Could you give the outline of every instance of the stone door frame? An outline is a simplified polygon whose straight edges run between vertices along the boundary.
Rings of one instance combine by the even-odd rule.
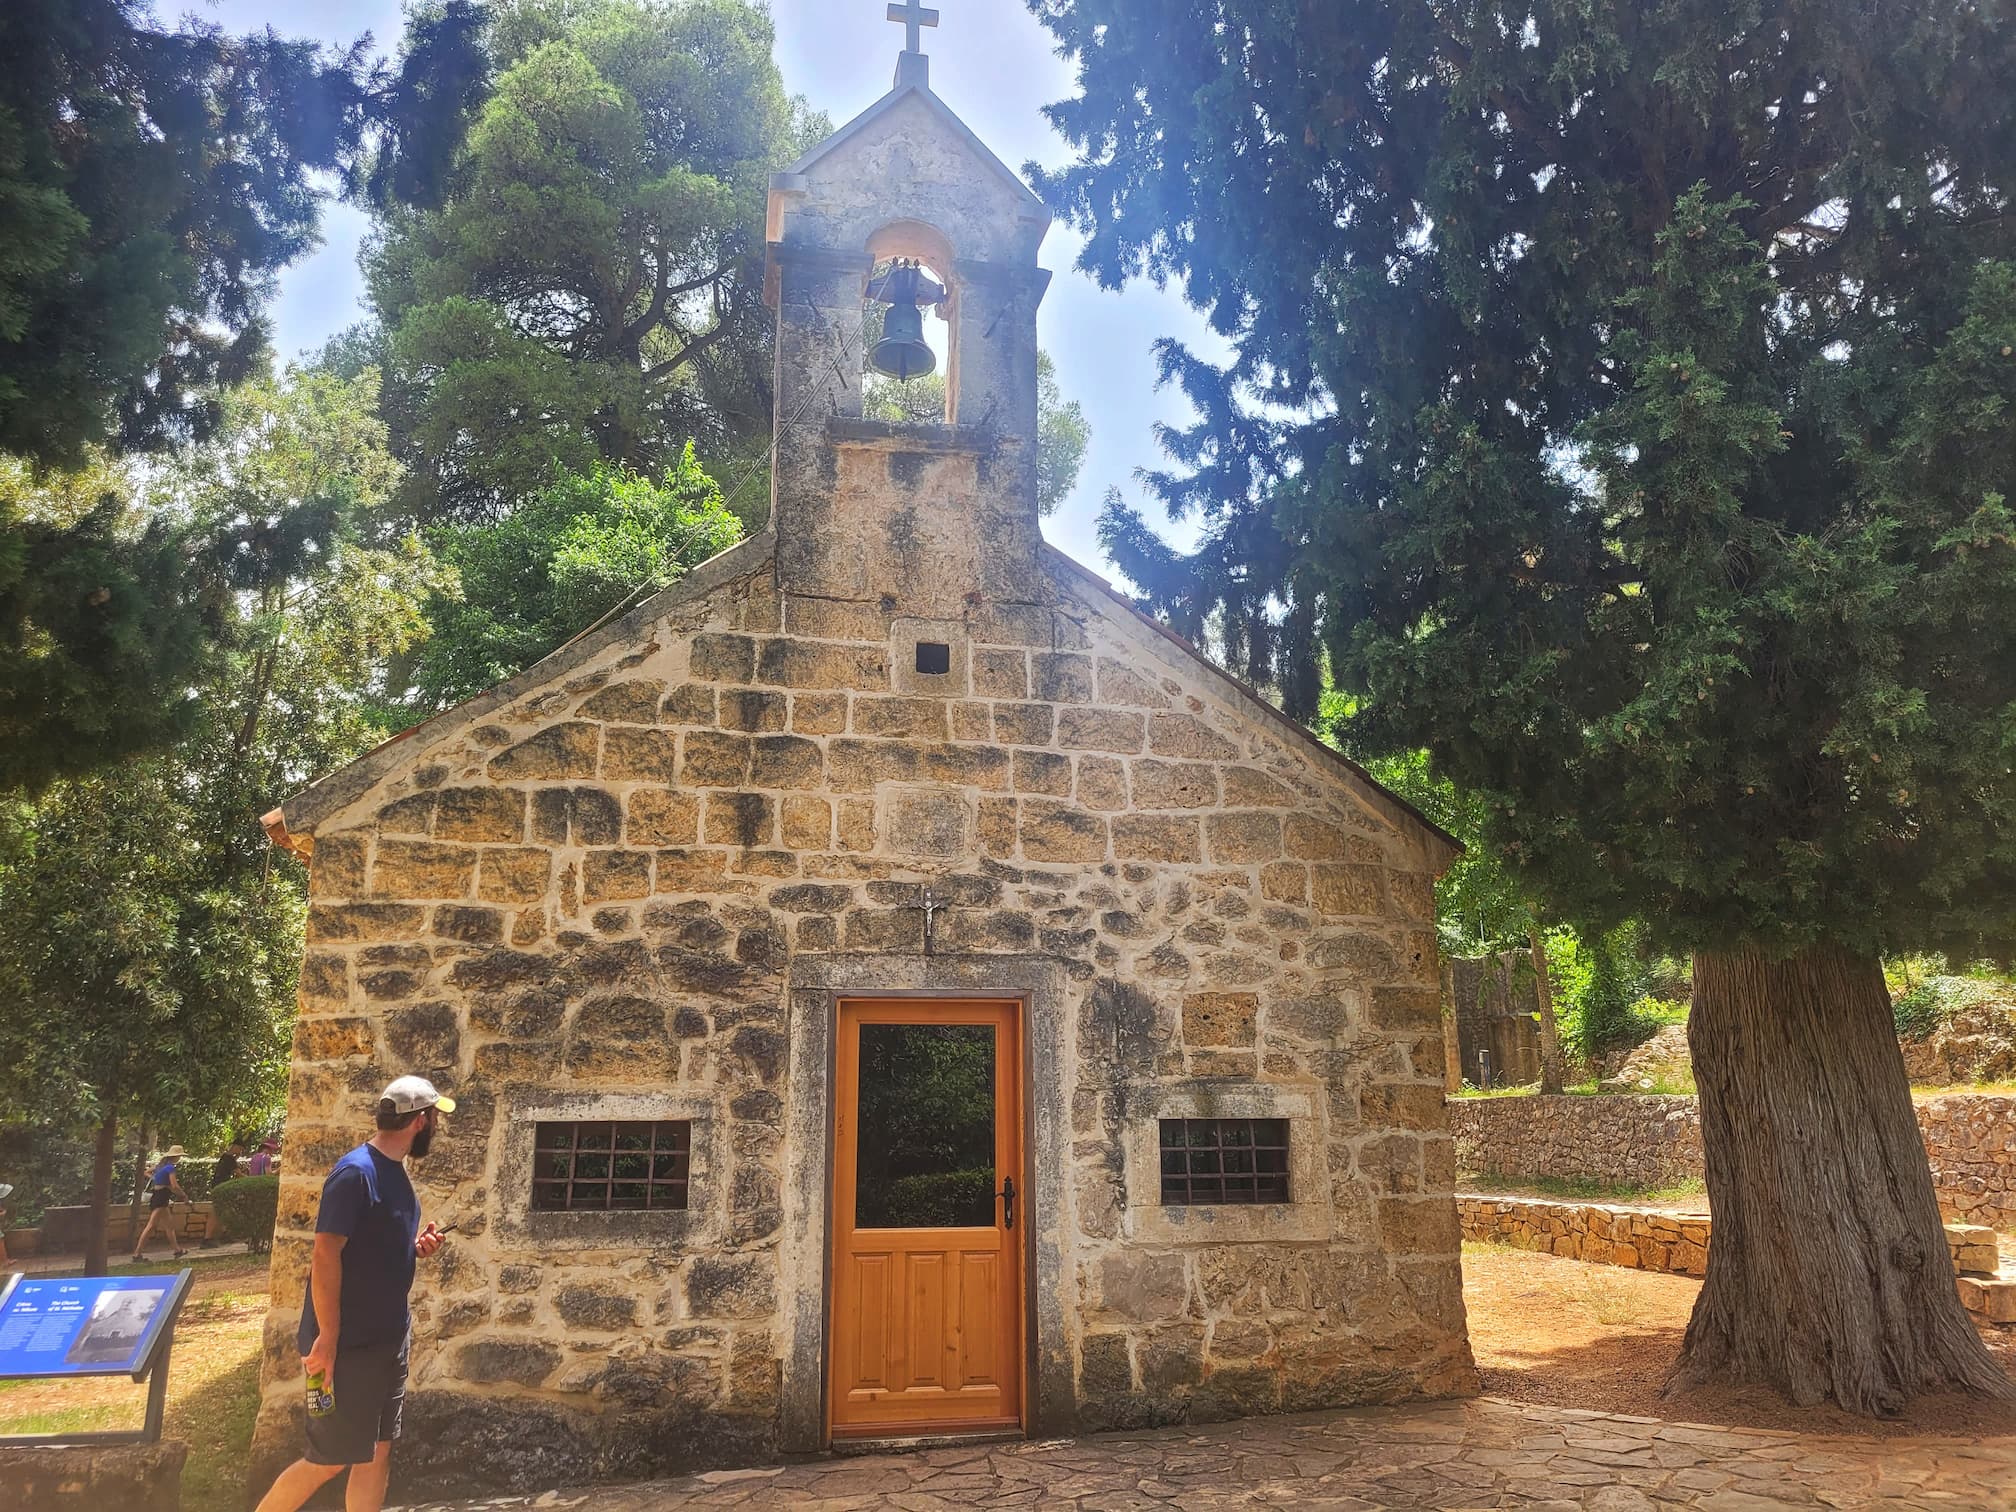
[[[789,967],[787,992],[788,1078],[784,1112],[786,1153],[778,1275],[783,1354],[779,1420],[780,1449],[807,1454],[825,1449],[835,1071],[838,1001],[842,996],[1012,998],[1023,1003],[1024,1145],[1029,1176],[1023,1257],[1025,1280],[1025,1434],[1034,1435],[1066,1430],[1075,1416],[1075,1386],[1066,1302],[1063,1173],[1068,1169],[1069,1105],[1064,1026],[1067,977],[1061,962],[1035,955],[862,955],[794,956]]]

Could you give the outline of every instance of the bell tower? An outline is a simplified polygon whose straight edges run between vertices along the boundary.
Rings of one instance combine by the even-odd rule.
[[[860,604],[888,619],[968,623],[979,613],[1048,603],[1048,586],[1038,562],[1036,315],[1050,277],[1036,262],[1051,217],[1039,199],[932,92],[919,29],[938,25],[938,12],[906,0],[887,9],[907,30],[891,91],[772,181],[768,200],[766,297],[777,316],[772,519],[777,577],[789,616],[793,597]],[[941,320],[946,403],[942,420],[903,422],[863,418],[864,385],[905,381],[880,375],[864,314],[883,310],[882,373],[913,374],[931,358],[915,328]]]

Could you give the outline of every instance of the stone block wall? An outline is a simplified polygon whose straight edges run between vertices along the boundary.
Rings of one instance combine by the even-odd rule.
[[[153,1444],[17,1448],[0,1447],[0,1512],[178,1512],[181,1507],[181,1475],[187,1455],[187,1444],[172,1440]]]
[[[873,604],[778,595],[759,539],[699,587],[577,652],[575,664],[411,737],[313,825],[310,909],[258,1445],[265,1464],[291,1453],[300,1395],[293,1347],[321,1171],[367,1132],[370,1099],[393,1072],[429,1073],[462,1103],[416,1177],[428,1214],[460,1229],[421,1273],[402,1482],[408,1490],[549,1484],[757,1459],[786,1446],[792,1382],[820,1372],[816,1327],[825,1261],[823,1051],[807,1044],[810,962],[853,962],[855,983],[908,964],[1040,961],[1060,973],[1054,1055],[1035,1067],[1037,1146],[1055,1128],[1054,1163],[1031,1168],[1057,1219],[1030,1285],[1058,1321],[1039,1341],[1038,1428],[1154,1422],[1472,1390],[1445,1114],[1428,832],[1054,556],[1044,605],[976,606],[964,620],[917,625]],[[689,1119],[692,1205],[683,1213],[530,1213],[530,1126],[541,1117]],[[1162,1209],[1151,1142],[1155,1118],[1219,1113],[1290,1118],[1307,1175],[1281,1209]],[[910,669],[917,639],[950,642],[953,671],[928,684]]]
[[[1958,1094],[1919,1101],[1916,1110],[1942,1211],[1951,1220],[2016,1231],[2016,1097]]]
[[[1484,1085],[1484,1063],[1479,1052],[1488,1052],[1492,1086],[1532,1084],[1540,1079],[1541,1067],[1537,1021],[1538,1006],[1537,983],[1525,952],[1506,952],[1494,957],[1452,959],[1447,962],[1453,1011],[1458,1027],[1461,1076],[1473,1085]]]
[[[1512,1196],[1457,1194],[1457,1207],[1464,1240],[1492,1243],[1589,1262],[1664,1273],[1705,1277],[1713,1223],[1708,1212],[1683,1212]],[[1995,1230],[1978,1225],[1949,1224],[1944,1227],[1950,1267],[1963,1306],[1983,1323],[2016,1324],[2016,1277],[2002,1276]]]
[[[1701,1179],[1703,1171],[1698,1108],[1693,1097],[1620,1094],[1600,1096],[1462,1098],[1449,1100],[1450,1120],[1459,1169],[1508,1178],[1547,1176],[1649,1186]],[[1921,1100],[1915,1109],[1942,1213],[1950,1221],[2016,1229],[2016,1096],[1958,1094]]]
[[[1521,1095],[1495,1098],[1455,1098],[1448,1101],[1459,1169],[1509,1178],[1547,1176],[1643,1186],[1665,1185],[1702,1177],[1702,1157],[1698,1110],[1692,1097],[1639,1095],[1542,1097]]]
[[[1458,1194],[1457,1205],[1464,1238],[1620,1267],[1697,1276],[1705,1275],[1711,1225],[1708,1213],[1678,1213],[1628,1207],[1509,1196]]]

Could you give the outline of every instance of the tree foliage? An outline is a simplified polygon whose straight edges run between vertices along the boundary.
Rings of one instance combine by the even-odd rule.
[[[399,66],[370,62],[363,43],[333,52],[267,32],[238,38],[193,20],[168,30],[141,0],[20,0],[0,16],[0,372],[0,791],[27,791],[169,744],[189,731],[197,710],[190,696],[219,623],[218,583],[185,533],[138,508],[116,459],[123,452],[161,453],[204,440],[226,422],[226,392],[265,368],[263,310],[277,270],[314,244],[326,172],[377,203],[426,202],[437,189],[440,155],[481,93],[480,8],[463,0],[415,9]]]
[[[383,331],[397,448],[411,470],[407,503],[420,520],[493,520],[549,483],[558,469],[586,475],[599,460],[645,472],[675,465],[688,439],[719,456],[737,436],[768,435],[770,319],[761,299],[762,224],[768,175],[821,127],[785,94],[773,61],[770,18],[748,0],[512,0],[495,8],[489,44],[495,86],[453,158],[440,208],[391,213],[368,260],[369,289]]]
[[[75,471],[38,478],[27,464],[0,457],[0,791],[37,791],[59,777],[79,775],[137,752],[159,749],[187,730],[196,710],[188,686],[207,652],[211,608],[204,582],[192,574],[185,540],[169,521],[147,519],[135,506],[126,472],[102,459]]]
[[[167,753],[130,759],[0,809],[0,1048],[0,1100],[53,1128],[139,1117],[194,1144],[226,1123],[263,1117],[283,1087],[305,902],[296,870],[280,864],[253,822],[277,794],[364,751],[384,734],[369,718],[370,688],[380,666],[422,634],[421,601],[447,580],[418,543],[385,527],[385,503],[398,478],[375,413],[376,375],[346,381],[310,373],[259,382],[228,396],[216,439],[148,480],[158,510],[205,561],[215,592],[215,652],[200,671],[189,729]]]
[[[2005,496],[2016,471],[2016,227],[2006,212],[2016,166],[2015,31],[1981,8],[1671,0],[1658,6],[1200,3],[1037,6],[1080,71],[1081,94],[1051,112],[1082,160],[1040,186],[1089,233],[1084,264],[1106,281],[1177,274],[1236,349],[1223,370],[1170,348],[1162,360],[1205,417],[1179,436],[1161,495],[1209,522],[1198,555],[1137,564],[1170,601],[1287,605],[1278,657],[1317,659],[1290,625],[1314,611],[1339,684],[1366,697],[1347,734],[1359,749],[1433,752],[1437,770],[1489,805],[1485,832],[1557,914],[1596,921],[1642,915],[1672,948],[1709,943],[2008,946],[2016,875],[2016,525]]]
[[[0,295],[0,450],[42,465],[79,466],[94,445],[151,450],[203,437],[220,423],[219,392],[257,370],[267,335],[260,313],[276,271],[315,243],[321,198],[312,176],[321,171],[351,173],[382,195],[427,190],[424,142],[447,136],[470,100],[463,85],[478,12],[464,0],[418,14],[406,71],[371,63],[362,43],[334,52],[268,31],[236,38],[192,19],[166,30],[142,0],[14,0],[0,17]]]
[[[431,711],[473,696],[522,670],[605,617],[678,580],[689,568],[735,543],[743,533],[739,519],[725,508],[718,485],[701,470],[690,445],[666,474],[655,480],[598,463],[587,475],[564,474],[497,523],[447,527],[436,533],[442,558],[458,573],[458,591],[435,596],[428,609],[434,631],[418,662],[415,681],[421,708]]]

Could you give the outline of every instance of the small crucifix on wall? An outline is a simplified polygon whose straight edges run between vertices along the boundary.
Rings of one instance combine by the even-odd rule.
[[[920,28],[937,28],[940,20],[940,11],[921,5],[918,0],[902,0],[902,3],[890,3],[887,7],[887,19],[891,22],[906,25],[906,52],[921,53]]]

